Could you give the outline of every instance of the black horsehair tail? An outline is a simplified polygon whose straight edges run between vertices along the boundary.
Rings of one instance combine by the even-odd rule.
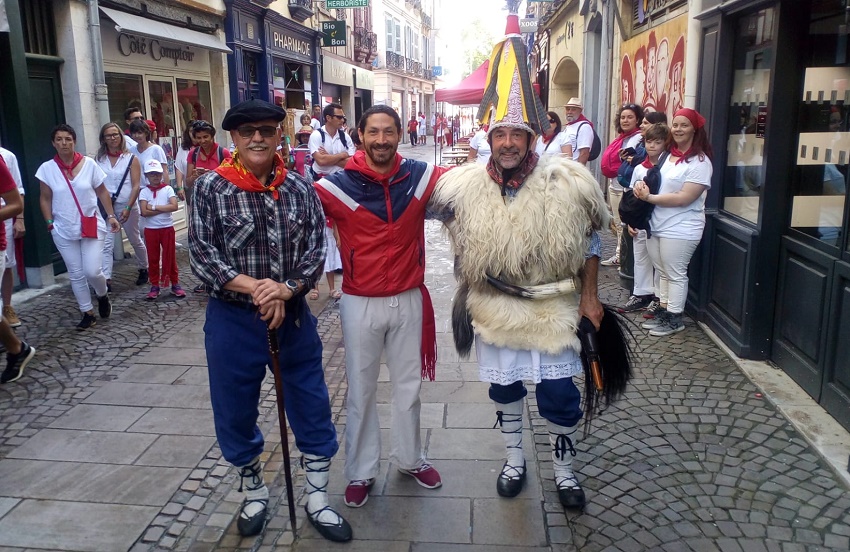
[[[452,322],[453,336],[456,349],[459,355],[464,358],[469,357],[474,340],[474,333],[472,325],[472,319],[467,309],[467,300],[469,291],[469,287],[467,283],[461,283],[456,292],[453,303],[452,314]]]
[[[584,410],[585,416],[583,433],[587,437],[594,415],[601,413],[623,395],[633,374],[632,368],[634,355],[633,347],[634,335],[629,326],[631,322],[607,305],[603,305],[604,315],[597,334],[602,372],[603,387],[601,391],[595,387],[586,355],[582,352],[581,357],[585,374]]]

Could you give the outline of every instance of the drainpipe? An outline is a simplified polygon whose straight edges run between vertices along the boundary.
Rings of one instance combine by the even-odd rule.
[[[92,56],[94,68],[94,84],[95,102],[100,127],[110,121],[108,99],[108,91],[105,76],[99,19],[99,9],[98,0],[89,0],[88,5],[89,9],[90,29],[90,33],[92,49]]]
[[[611,122],[611,98],[612,68],[614,21],[611,4],[612,0],[602,0],[602,15],[601,50],[600,63],[600,84],[599,97],[598,132],[604,140],[609,131]]]

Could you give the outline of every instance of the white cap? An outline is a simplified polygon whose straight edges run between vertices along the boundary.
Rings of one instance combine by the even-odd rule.
[[[150,173],[164,173],[163,168],[161,162],[155,159],[150,159],[144,164],[143,171],[145,174]]]

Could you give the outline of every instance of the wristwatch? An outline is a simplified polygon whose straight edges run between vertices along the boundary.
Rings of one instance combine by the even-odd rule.
[[[292,291],[293,295],[298,292],[298,289],[300,285],[300,281],[295,279],[287,279],[284,283],[285,286]]]

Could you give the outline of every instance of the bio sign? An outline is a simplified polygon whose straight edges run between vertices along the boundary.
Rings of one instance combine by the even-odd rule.
[[[368,0],[326,0],[326,6],[328,9],[333,8],[347,8],[364,7],[368,7],[369,3]]]
[[[346,39],[346,21],[323,21],[321,24],[321,30],[323,38],[323,46],[329,47],[340,46],[344,46],[347,44]]]

